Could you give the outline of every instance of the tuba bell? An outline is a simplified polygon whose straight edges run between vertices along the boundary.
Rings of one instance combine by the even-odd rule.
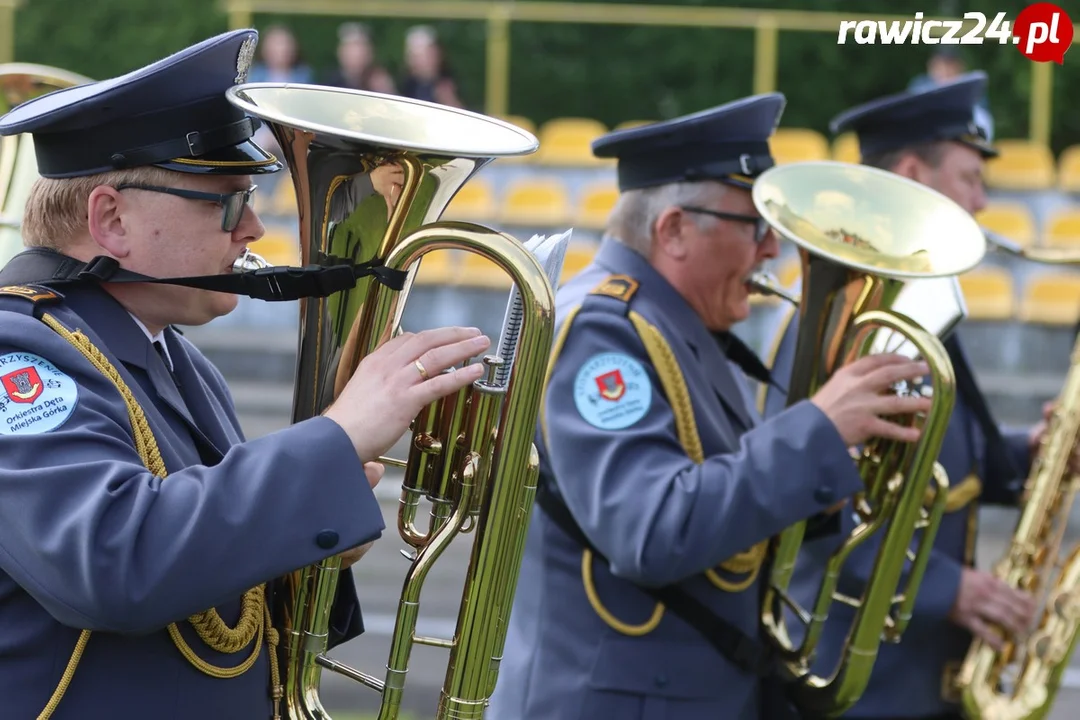
[[[32,135],[28,134],[0,137],[0,266],[22,249],[20,229],[24,206],[32,186],[39,176],[34,152]],[[89,78],[69,71],[49,66],[25,63],[2,63],[0,67],[0,115],[16,106],[42,95],[58,90],[91,82]]]
[[[397,333],[408,294],[422,257],[435,249],[474,253],[494,263],[509,276],[520,307],[513,348],[485,358],[488,377],[426,408],[413,420],[407,460],[380,457],[379,461],[405,470],[398,515],[398,533],[411,549],[384,678],[376,677],[332,659],[326,654],[330,613],[341,567],[337,557],[295,571],[278,583],[272,609],[273,624],[280,634],[281,711],[287,720],[328,720],[318,692],[323,669],[337,673],[381,693],[380,720],[398,718],[413,645],[422,644],[448,649],[449,661],[438,705],[429,718],[480,719],[495,685],[520,566],[538,472],[538,456],[533,443],[545,369],[553,338],[554,309],[552,283],[534,255],[513,237],[478,225],[438,220],[453,196],[477,171],[497,157],[529,154],[539,146],[533,135],[496,119],[435,104],[372,93],[308,85],[252,83],[229,89],[228,100],[268,125],[282,151],[297,196],[301,265],[374,261],[409,274],[402,291],[394,291],[365,277],[353,288],[329,297],[301,300],[299,345],[292,418],[295,423],[320,414],[339,394],[361,360]],[[417,636],[416,626],[425,577],[456,536],[472,534],[474,541],[453,638]],[[421,497],[432,503],[426,528],[417,516]]]
[[[777,166],[763,173],[753,184],[753,200],[759,212],[779,234],[798,245],[802,269],[800,297],[779,293],[798,305],[799,325],[787,403],[792,404],[810,397],[842,366],[866,354],[898,350],[929,365],[929,387],[907,382],[894,389],[899,393],[932,395],[932,407],[926,415],[892,419],[922,429],[920,440],[913,444],[873,439],[852,454],[866,487],[850,505],[859,523],[830,556],[812,605],[804,608],[788,591],[806,531],[806,521],[794,524],[773,539],[773,565],[763,600],[761,619],[766,638],[777,652],[797,706],[816,717],[836,717],[852,707],[866,688],[881,641],[898,642],[909,622],[916,596],[944,510],[948,480],[937,459],[954,404],[955,392],[951,362],[937,333],[949,330],[957,320],[955,308],[948,308],[944,319],[918,323],[897,308],[916,294],[904,289],[917,283],[934,283],[938,287],[979,263],[986,251],[986,241],[974,220],[955,203],[927,187],[883,170],[837,162],[806,162]],[[815,674],[811,668],[832,603],[843,603],[855,608],[854,621],[832,673]],[[852,551],[878,533],[881,539],[873,571],[860,597],[847,597],[837,590],[840,569]],[[802,626],[801,640],[790,633],[788,613]],[[913,554],[909,552],[918,531],[922,535]]]
[[[1070,456],[1080,437],[1080,335],[1074,343],[1068,371],[1057,404],[1024,485],[1021,513],[1007,547],[992,569],[996,576],[1011,587],[1028,591],[1035,596],[1040,613],[1033,633],[1022,641],[1007,637],[1000,652],[978,637],[974,639],[956,675],[955,688],[960,696],[963,714],[972,720],[1040,720],[1049,714],[1080,634],[1080,542],[1064,549],[1069,519],[1080,484],[1080,478],[1070,470]],[[990,244],[1000,251],[1037,263],[1056,266],[1080,264],[1080,256],[1063,248],[1027,248],[986,230]]]

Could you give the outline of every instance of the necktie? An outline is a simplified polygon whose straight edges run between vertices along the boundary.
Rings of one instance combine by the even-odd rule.
[[[162,341],[154,341],[153,345],[174,383],[179,390],[181,388],[181,384],[174,370],[174,368],[170,358]]]

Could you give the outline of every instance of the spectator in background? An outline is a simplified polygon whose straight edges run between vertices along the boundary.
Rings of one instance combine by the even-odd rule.
[[[967,71],[966,63],[956,48],[951,46],[939,46],[927,61],[927,72],[916,76],[910,82],[907,88],[908,92],[920,92],[954,80]],[[988,142],[992,142],[994,135],[994,121],[989,107],[988,94],[985,90],[976,103],[975,121],[985,130]]]
[[[338,87],[392,94],[396,92],[395,83],[385,68],[375,62],[374,51],[368,29],[360,23],[348,22],[339,26],[337,51],[338,65],[327,77],[326,84]]]
[[[460,108],[465,106],[458,96],[455,80],[447,66],[441,47],[434,29],[429,26],[413,26],[406,35],[405,49],[407,72],[402,82],[400,92],[403,96]]]
[[[309,66],[302,62],[298,44],[291,30],[283,25],[272,25],[264,31],[260,45],[260,61],[252,66],[247,78],[247,82],[273,82],[314,83],[314,74]],[[263,123],[258,129],[254,137],[255,141],[271,153],[280,157],[281,150],[269,127]]]
[[[291,30],[283,25],[275,25],[265,29],[260,47],[260,61],[252,66],[248,76],[248,82],[279,82],[310,83],[314,82],[314,75],[310,67],[301,60],[298,44]]]

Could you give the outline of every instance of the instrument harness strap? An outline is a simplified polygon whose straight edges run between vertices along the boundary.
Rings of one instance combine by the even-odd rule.
[[[183,656],[202,673],[217,678],[232,678],[240,676],[252,667],[260,654],[265,632],[270,646],[269,656],[275,720],[280,720],[279,705],[283,695],[276,651],[280,635],[272,626],[265,584],[246,591],[243,597],[241,616],[235,628],[229,628],[213,608],[187,618],[200,638],[213,650],[223,653],[236,653],[254,640],[253,649],[248,658],[233,668],[223,668],[212,665],[196,655],[184,639],[175,623],[168,625],[168,633]],[[164,479],[167,471],[152,431],[139,404],[117,370],[85,334],[70,331],[49,314],[43,314],[42,321],[82,353],[90,363],[113,383],[126,404],[136,449],[147,470]],[[91,635],[91,630],[82,630],[59,684],[37,720],[48,720],[55,711],[70,683]]]

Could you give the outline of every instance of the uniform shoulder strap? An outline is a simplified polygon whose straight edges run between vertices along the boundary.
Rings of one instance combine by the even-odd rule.
[[[40,318],[40,310],[47,305],[60,303],[63,299],[63,295],[45,286],[32,284],[14,284],[0,286],[0,308],[13,310]],[[9,298],[13,300],[9,302],[4,302]]]
[[[619,313],[625,316],[629,314],[632,300],[640,287],[640,283],[628,275],[620,274],[614,274],[607,277],[587,294],[582,304],[582,308],[597,308]]]

